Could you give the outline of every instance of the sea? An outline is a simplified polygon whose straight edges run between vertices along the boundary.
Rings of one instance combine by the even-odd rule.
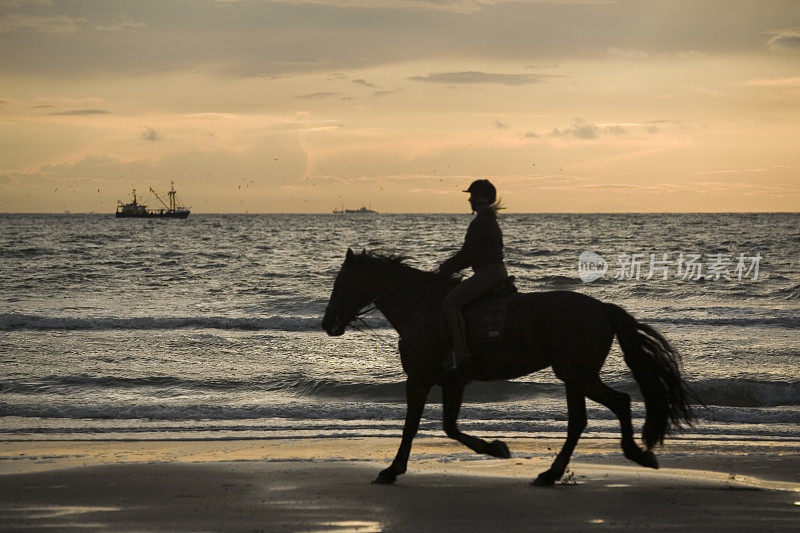
[[[366,315],[371,330],[329,337],[320,326],[334,280],[348,248],[405,254],[413,266],[430,270],[460,247],[472,215],[464,214],[191,214],[188,219],[115,219],[113,215],[1,214],[0,230],[0,440],[144,440],[399,437],[405,410],[403,375],[397,350],[397,335],[379,313]],[[658,328],[683,354],[683,376],[706,405],[696,405],[697,423],[670,438],[680,439],[800,441],[800,214],[505,214],[501,216],[507,266],[521,291],[575,290],[622,306],[640,320]],[[547,369],[518,379],[469,385],[461,413],[461,429],[483,437],[564,437],[567,417],[563,384]],[[640,431],[643,414],[640,393],[615,344],[601,374],[606,383],[633,396],[636,428]],[[618,437],[618,422],[606,408],[588,401],[588,438]],[[433,390],[421,424],[421,437],[442,437],[440,392]]]

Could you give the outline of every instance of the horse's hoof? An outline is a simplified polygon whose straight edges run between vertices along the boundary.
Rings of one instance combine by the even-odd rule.
[[[540,474],[535,480],[530,483],[532,486],[541,487],[550,487],[554,486],[556,481],[554,477],[549,470]]]
[[[506,459],[511,457],[510,451],[507,445],[503,441],[495,440],[488,444],[486,454],[496,457]]]
[[[655,455],[652,451],[648,450],[641,453],[640,457],[635,461],[642,466],[655,469],[659,469],[659,465]]]
[[[380,472],[378,476],[372,483],[375,484],[381,484],[383,485],[392,484],[397,480],[397,475],[393,473],[389,472],[387,473],[385,470]]]

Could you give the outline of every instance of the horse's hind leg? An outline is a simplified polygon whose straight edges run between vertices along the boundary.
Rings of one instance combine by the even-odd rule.
[[[443,400],[443,426],[447,436],[458,441],[476,452],[502,458],[510,458],[510,452],[507,445],[503,441],[495,440],[490,443],[479,438],[468,435],[460,431],[457,426],[457,420],[463,397],[464,387],[464,383],[449,383],[442,386]]]
[[[568,411],[568,429],[567,438],[561,450],[552,464],[549,470],[541,473],[531,484],[535,486],[552,486],[563,475],[580,436],[587,424],[584,389],[576,384],[565,383],[566,388]]]
[[[622,437],[621,446],[625,457],[645,467],[658,468],[658,464],[654,454],[650,451],[645,451],[634,442],[630,405],[631,401],[629,395],[615,390],[609,387],[600,380],[599,375],[588,386],[586,393],[590,399],[607,407],[617,416],[620,422]]]

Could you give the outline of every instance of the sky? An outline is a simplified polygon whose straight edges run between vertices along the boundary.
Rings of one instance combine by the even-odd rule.
[[[180,200],[195,212],[322,212],[365,205],[382,212],[469,212],[463,189],[475,178],[488,178],[495,184],[508,212],[621,212],[800,211],[800,3],[796,0],[550,0],[0,0],[0,212],[113,212],[118,201],[128,201],[133,187],[148,206],[161,207],[148,188],[165,193],[173,180]]]

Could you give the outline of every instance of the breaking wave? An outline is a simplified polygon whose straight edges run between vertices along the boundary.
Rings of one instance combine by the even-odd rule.
[[[265,330],[308,331],[321,329],[321,317],[287,316],[276,315],[265,317],[241,318],[217,317],[133,317],[129,318],[113,317],[49,317],[36,315],[14,314],[0,314],[0,330],[110,330],[114,329],[133,330],[202,329]]]
[[[77,392],[114,394],[121,391],[139,391],[142,396],[180,395],[190,391],[226,394],[243,392],[254,393],[284,392],[298,398],[315,398],[321,401],[366,401],[405,404],[405,387],[403,381],[343,381],[332,378],[315,378],[295,373],[260,376],[253,376],[248,379],[195,379],[167,376],[129,377],[82,375],[0,380],[0,393],[20,395],[66,395]],[[724,407],[759,407],[800,406],[800,383],[739,378],[698,380],[688,383],[706,405]],[[556,382],[494,381],[473,383],[465,390],[465,403],[496,403],[527,401],[545,398],[563,400],[563,384]],[[642,400],[638,385],[630,381],[620,381],[609,385],[630,395],[637,400]],[[437,387],[430,395],[429,401],[436,404],[440,397]]]

